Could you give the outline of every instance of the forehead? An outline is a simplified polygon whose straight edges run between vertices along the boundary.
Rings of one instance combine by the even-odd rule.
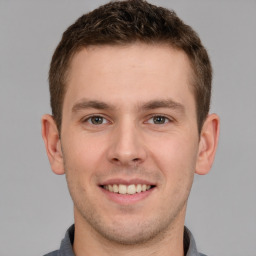
[[[127,102],[130,104],[140,100],[145,102],[154,98],[175,97],[177,101],[184,94],[192,94],[192,89],[193,73],[189,59],[183,51],[175,49],[165,45],[151,45],[136,43],[136,44],[117,46],[91,46],[78,52],[72,59],[68,75],[67,88],[66,95],[64,99],[64,108],[66,103],[71,103],[71,101],[77,101],[84,97],[103,101],[110,100],[115,104]]]

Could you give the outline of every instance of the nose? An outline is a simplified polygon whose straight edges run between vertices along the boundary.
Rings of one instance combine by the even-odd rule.
[[[143,163],[145,160],[147,155],[145,146],[143,142],[142,134],[135,124],[127,121],[128,122],[123,122],[116,127],[113,131],[112,135],[110,139],[110,145],[108,149],[108,160],[112,163],[118,165],[134,166]]]

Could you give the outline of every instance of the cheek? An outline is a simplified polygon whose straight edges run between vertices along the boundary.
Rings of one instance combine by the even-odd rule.
[[[83,209],[85,205],[89,203],[88,201],[89,199],[94,200],[95,180],[94,181],[95,170],[99,169],[99,153],[98,148],[93,146],[84,140],[78,140],[74,137],[69,138],[71,139],[67,139],[63,145],[64,168],[65,168],[67,184],[69,189],[70,194],[75,204],[78,209]]]
[[[66,173],[72,173],[72,179],[76,179],[78,183],[92,183],[92,177],[95,171],[99,169],[102,162],[103,156],[103,148],[101,144],[97,139],[92,141],[93,140],[89,137],[82,134],[79,136],[69,136],[62,144],[63,148],[65,169]]]
[[[75,131],[69,133],[69,136],[66,136],[66,140],[63,143],[64,148],[68,153],[69,159],[73,158],[73,160],[76,160],[76,164],[80,164],[80,162],[83,166],[84,164],[88,165],[92,162],[97,160],[97,158],[101,157],[101,152],[103,149],[104,141],[102,144],[102,137],[96,135],[92,136],[83,131],[79,131],[79,132],[75,130]]]
[[[154,142],[151,144],[156,146],[151,147],[151,154],[153,159],[157,166],[162,172],[165,177],[167,182],[171,182],[175,183],[181,180],[186,177],[190,177],[193,176],[195,169],[198,146],[195,140],[190,139],[187,137],[180,135],[176,135],[172,136],[166,136],[166,138],[159,140],[157,146]]]

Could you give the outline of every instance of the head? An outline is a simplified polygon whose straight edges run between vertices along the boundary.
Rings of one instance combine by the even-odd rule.
[[[191,82],[191,87],[196,103],[198,131],[200,132],[204,121],[209,111],[211,94],[212,67],[208,55],[197,34],[191,27],[183,23],[181,19],[174,12],[161,7],[158,7],[141,0],[130,0],[126,1],[115,1],[100,7],[89,13],[82,16],[64,32],[61,40],[53,55],[49,73],[49,78],[51,101],[52,113],[60,132],[61,128],[63,102],[67,88],[70,64],[74,55],[83,49],[90,46],[117,45],[127,45],[139,42],[151,45],[167,45],[175,49],[181,50],[188,56],[193,72],[193,79]]]
[[[195,173],[205,174],[209,171],[213,161],[217,145],[219,121],[215,114],[208,115],[211,86],[211,66],[206,52],[195,32],[181,21],[173,12],[151,5],[144,1],[133,0],[131,1],[113,2],[103,6],[83,16],[67,29],[53,56],[49,75],[53,116],[45,115],[42,121],[42,132],[52,169],[57,174],[66,174],[68,186],[74,203],[75,213],[76,233],[83,228],[91,231],[89,237],[100,237],[119,244],[134,245],[177,234],[181,242],[187,201]]]

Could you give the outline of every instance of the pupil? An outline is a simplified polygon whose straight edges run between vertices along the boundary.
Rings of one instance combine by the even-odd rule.
[[[163,124],[165,121],[165,117],[159,116],[155,117],[154,118],[154,123],[159,124]]]
[[[103,120],[103,118],[101,117],[93,117],[92,119],[92,123],[95,124],[102,124]]]

